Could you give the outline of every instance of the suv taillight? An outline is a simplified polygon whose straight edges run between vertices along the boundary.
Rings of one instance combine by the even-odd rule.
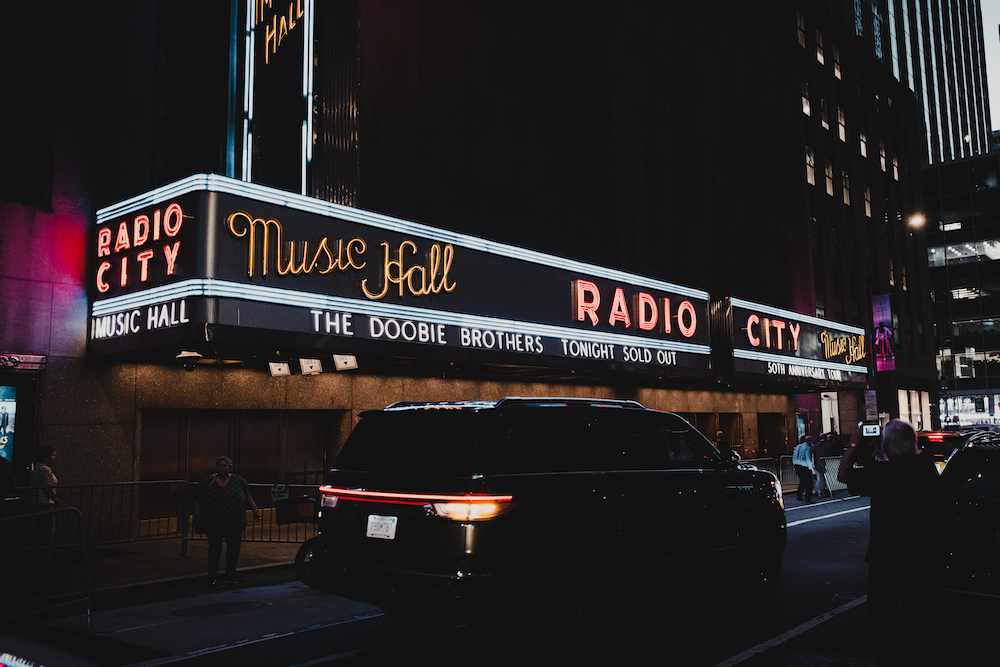
[[[513,495],[461,494],[426,494],[349,489],[323,485],[320,489],[323,507],[335,508],[340,499],[368,502],[425,506],[428,510],[437,516],[458,521],[477,521],[491,519],[513,508]]]

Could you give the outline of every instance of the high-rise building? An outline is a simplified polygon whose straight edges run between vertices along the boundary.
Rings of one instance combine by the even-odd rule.
[[[930,271],[933,290],[937,367],[941,382],[941,421],[946,424],[1000,424],[1000,269],[1000,155],[994,154],[925,169],[923,188],[928,219],[934,222],[927,231]]]
[[[865,40],[878,60],[913,93],[920,108],[926,132],[924,163],[935,164],[986,153],[990,149],[991,125],[988,99],[981,0],[848,0],[840,4],[845,15],[853,19],[854,33]]]

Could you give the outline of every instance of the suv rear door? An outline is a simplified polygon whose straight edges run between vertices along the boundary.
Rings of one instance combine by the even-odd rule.
[[[624,411],[598,415],[595,425],[602,434],[606,456],[604,467],[611,472],[616,487],[612,492],[622,500],[620,521],[629,560],[638,565],[652,565],[681,560],[704,560],[705,556],[732,545],[736,539],[731,516],[727,516],[724,480],[720,472],[721,462],[714,448],[696,429],[676,415],[651,411],[635,413]]]

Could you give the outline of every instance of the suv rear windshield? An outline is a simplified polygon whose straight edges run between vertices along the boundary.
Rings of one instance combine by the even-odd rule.
[[[556,472],[586,470],[697,468],[718,462],[716,451],[706,438],[685,421],[674,414],[610,407],[540,407],[474,411],[441,409],[370,413],[364,416],[348,440],[335,464],[338,469],[374,471],[447,474]]]
[[[478,415],[476,411],[456,409],[434,409],[430,410],[409,410],[394,412],[374,412],[365,414],[348,439],[336,460],[336,467],[345,470],[456,474],[467,474],[473,471],[474,444],[477,438]]]

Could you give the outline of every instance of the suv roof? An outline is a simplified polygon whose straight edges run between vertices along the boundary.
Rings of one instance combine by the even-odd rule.
[[[464,409],[477,410],[495,408],[530,407],[612,407],[628,409],[646,410],[645,406],[636,401],[628,399],[570,398],[558,397],[506,397],[498,401],[402,401],[394,403],[383,409],[395,411],[423,409]]]

